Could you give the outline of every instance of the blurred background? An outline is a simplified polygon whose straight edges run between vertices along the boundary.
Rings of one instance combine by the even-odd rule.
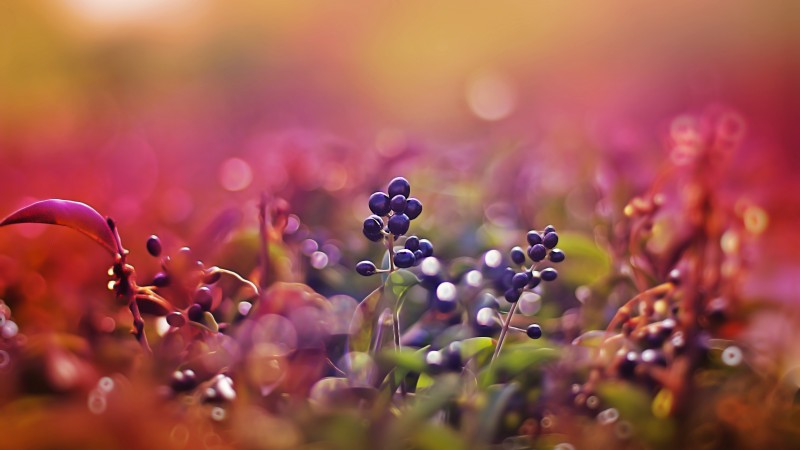
[[[326,2],[179,0],[33,0],[1,2],[0,16],[0,216],[37,199],[56,197],[82,201],[115,218],[139,271],[152,276],[158,265],[143,256],[146,235],[158,233],[171,251],[188,244],[206,261],[247,271],[255,267],[256,250],[234,253],[236,237],[246,243],[257,222],[256,207],[261,192],[288,200],[299,242],[312,238],[327,256],[304,262],[313,286],[334,293],[355,261],[380,253],[360,236],[360,222],[367,214],[366,197],[396,175],[405,175],[426,208],[415,232],[433,237],[442,256],[474,255],[489,247],[518,245],[525,230],[553,223],[605,251],[597,228],[615,222],[629,198],[644,191],[671,156],[667,143],[672,122],[722,110],[736,114],[747,129],[719,192],[734,205],[757,206],[759,243],[752,249],[753,273],[744,289],[750,298],[797,302],[800,239],[793,229],[800,218],[797,106],[797,8],[788,2],[671,2],[658,5],[616,1],[580,5],[546,0],[497,2],[480,1]],[[105,300],[107,256],[82,236],[63,229],[22,226],[0,230],[0,292],[26,327],[72,328],[88,295]],[[577,271],[575,286],[600,275],[589,269]],[[41,313],[64,312],[60,322],[34,320]],[[340,267],[325,275],[312,271]],[[302,247],[311,256],[318,248]]]

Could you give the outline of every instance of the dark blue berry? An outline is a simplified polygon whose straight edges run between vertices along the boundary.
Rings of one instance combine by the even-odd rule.
[[[383,227],[383,221],[379,216],[375,215],[371,215],[365,219],[363,223],[363,230],[365,234],[380,234]]]
[[[503,289],[507,289],[511,287],[513,278],[516,273],[512,268],[506,267],[502,273],[499,279],[500,284]]]
[[[546,257],[547,251],[544,245],[540,244],[536,244],[528,248],[528,255],[532,261],[537,262],[542,261]]]
[[[529,282],[531,277],[530,273],[526,272],[521,272],[515,274],[512,278],[511,284],[513,288],[518,289],[523,289]]]
[[[421,213],[423,209],[423,205],[418,199],[414,198],[408,198],[406,205],[405,214],[408,215],[410,220],[413,220],[418,217]]]
[[[405,234],[408,230],[410,225],[410,221],[408,217],[404,214],[398,214],[391,217],[388,222],[388,227],[390,232],[396,236]]]
[[[377,269],[374,263],[370,261],[365,260],[360,262],[356,265],[356,270],[360,275],[365,276],[369,276],[375,274]]]
[[[397,195],[401,195],[408,198],[410,194],[410,184],[405,178],[401,177],[397,177],[390,181],[387,190],[389,197],[393,197]]]
[[[543,244],[546,248],[551,249],[555,247],[557,245],[558,241],[558,235],[555,231],[548,233],[544,236],[543,240]]]
[[[419,244],[419,250],[422,251],[424,257],[429,257],[433,255],[433,246],[431,242],[427,239],[420,239]]]
[[[406,209],[407,201],[405,196],[401,195],[397,195],[392,197],[390,201],[390,206],[392,210],[396,213],[404,213]]]
[[[406,240],[404,246],[405,248],[414,252],[418,250],[419,250],[419,245],[420,239],[416,236],[409,236]]]
[[[414,251],[414,255],[417,263],[421,262],[421,260],[425,258],[423,251],[418,249]]]
[[[444,361],[445,366],[450,370],[456,371],[460,371],[463,366],[461,358],[461,343],[457,341],[450,344],[441,351]]]
[[[532,230],[527,233],[527,240],[530,246],[534,246],[534,245],[542,243],[542,239],[541,235],[537,232],[533,230]]]
[[[195,322],[202,322],[204,315],[204,311],[201,305],[195,303],[190,306],[187,311],[187,315],[189,319]]]
[[[553,268],[546,268],[540,272],[541,279],[548,282],[556,279],[558,275],[558,272]]]
[[[527,327],[526,332],[527,336],[532,339],[538,339],[542,337],[542,332],[541,327],[537,324],[532,324]]]
[[[209,311],[212,305],[213,298],[211,292],[209,288],[204,286],[196,290],[194,297],[194,303],[199,304],[204,311]]]
[[[396,267],[403,268],[407,268],[411,267],[414,263],[416,259],[414,255],[410,250],[406,249],[399,249],[394,255],[393,260]]]
[[[521,247],[517,246],[512,248],[509,254],[511,259],[514,263],[518,265],[522,265],[525,261],[525,254]]]
[[[559,249],[555,248],[551,250],[549,254],[549,258],[551,262],[557,263],[561,262],[565,260],[565,256],[564,252]]]
[[[545,235],[549,233],[557,231],[556,230],[556,228],[552,225],[547,225],[543,231],[544,236]]]
[[[532,289],[539,285],[541,281],[541,277],[539,273],[535,271],[530,272],[531,276],[528,285],[529,288]]]
[[[369,201],[369,209],[375,214],[379,216],[386,216],[389,212],[391,208],[390,205],[390,197],[386,194],[382,192],[375,192],[370,196]]]
[[[363,234],[366,237],[371,241],[375,242],[380,241],[383,237],[383,232],[379,231],[375,233],[371,233],[364,230]]]
[[[518,301],[521,295],[521,290],[519,289],[512,288],[507,289],[504,293],[504,296],[507,301],[511,303],[514,303]]]
[[[158,272],[154,277],[152,284],[154,286],[164,288],[162,287],[167,287],[170,283],[170,276],[163,272]]]
[[[162,250],[162,245],[160,239],[155,235],[151,235],[148,239],[146,243],[146,247],[149,254],[155,257],[161,256]]]

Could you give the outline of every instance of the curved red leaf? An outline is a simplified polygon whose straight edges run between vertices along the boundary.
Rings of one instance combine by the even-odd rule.
[[[94,209],[83,203],[68,200],[48,199],[31,204],[18,210],[7,217],[0,222],[0,227],[13,224],[33,223],[50,224],[65,226],[73,229],[86,235],[101,245],[113,255],[117,254],[115,238],[105,219]]]

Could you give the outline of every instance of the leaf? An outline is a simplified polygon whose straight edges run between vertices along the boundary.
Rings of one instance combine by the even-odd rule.
[[[463,361],[465,361],[472,358],[482,351],[489,348],[494,348],[495,344],[493,339],[488,337],[477,337],[473,338],[465,339],[461,341],[460,350],[460,354]]]
[[[512,378],[529,369],[530,367],[549,363],[558,359],[559,351],[549,348],[537,348],[527,344],[523,344],[515,346],[504,348],[502,353],[498,357],[492,366],[487,368],[480,373],[479,378],[479,384],[482,386],[489,386],[496,383],[496,373],[503,373]]]
[[[423,394],[418,392],[414,402],[398,419],[394,421],[387,435],[387,441],[390,450],[395,449],[405,448],[406,440],[434,414],[448,405],[457,395],[460,388],[460,377],[456,374],[446,374],[436,378],[434,385]]]
[[[420,283],[415,275],[407,270],[403,269],[399,269],[389,275],[386,286],[388,287],[392,295],[398,300],[397,304],[404,294],[412,287]]]
[[[385,287],[381,285],[364,298],[357,306],[349,327],[349,338],[348,347],[351,352],[355,351],[366,352],[370,351],[370,345],[380,330],[382,326],[378,319],[381,314],[388,308],[386,296],[382,295]]]
[[[18,210],[1,221],[0,226],[5,226],[15,224],[35,223],[59,225],[71,228],[89,237],[98,243],[113,255],[117,254],[115,238],[105,218],[92,208],[84,203],[66,200],[50,199],[37,202]]]
[[[596,348],[600,346],[604,341],[608,337],[612,335],[604,330],[592,330],[584,333],[577,337],[572,341],[572,345],[578,345],[592,348]]]
[[[474,433],[474,442],[481,444],[488,444],[492,442],[497,429],[498,424],[508,402],[518,390],[517,384],[513,383],[489,387],[488,398],[478,417]]]

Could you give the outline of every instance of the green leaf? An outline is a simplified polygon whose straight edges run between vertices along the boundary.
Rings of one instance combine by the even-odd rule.
[[[472,439],[471,441],[479,444],[488,444],[492,442],[502,415],[508,402],[517,392],[519,387],[514,383],[510,383],[505,385],[496,385],[490,387],[487,394],[488,398],[484,406],[481,410],[477,417],[477,423],[474,424]]]
[[[349,331],[350,336],[348,346],[350,351],[368,352],[377,334],[379,334],[382,327],[378,320],[380,316],[388,307],[387,297],[383,295],[384,287],[385,286],[381,285],[364,298],[357,306],[350,324]]]
[[[383,349],[379,354],[377,358],[378,363],[387,366],[397,371],[398,370],[406,373],[411,372],[422,373],[426,368],[425,356],[428,346],[422,349],[410,348],[404,348],[398,351],[393,349]]]
[[[412,287],[420,283],[415,275],[409,271],[404,269],[399,269],[389,275],[386,285],[393,296],[399,301],[406,292]]]
[[[438,411],[446,407],[458,394],[460,387],[460,376],[456,374],[446,374],[436,378],[434,385],[423,393],[418,392],[414,401],[404,414],[392,423],[387,435],[387,442],[390,450],[404,448],[408,438],[426,422],[432,416]]]
[[[485,369],[479,375],[479,385],[484,387],[489,386],[496,382],[496,373],[501,372],[513,378],[534,366],[543,365],[558,360],[559,352],[551,348],[538,348],[531,344],[522,344],[520,345],[505,347],[497,358],[492,366]]]
[[[495,343],[493,339],[489,337],[476,337],[467,339],[461,341],[460,350],[460,354],[463,361],[465,361],[474,357],[481,352],[487,349],[494,349]]]
[[[611,260],[609,256],[604,250],[597,246],[591,238],[581,234],[570,232],[559,233],[559,247],[566,255],[566,260],[562,263],[565,270],[559,270],[559,277],[566,281],[569,285],[588,285],[605,275],[611,270]]]

